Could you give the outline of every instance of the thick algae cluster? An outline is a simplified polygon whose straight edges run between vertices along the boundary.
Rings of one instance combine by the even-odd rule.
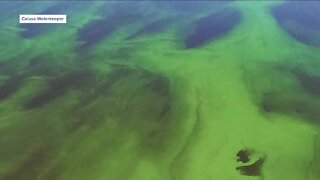
[[[21,2],[17,1],[7,2],[1,1],[0,9],[0,180],[244,180],[248,179],[267,180],[318,180],[320,176],[320,111],[320,79],[319,22],[320,2],[234,1],[103,1],[55,2],[45,1]],[[68,14],[68,24],[19,24],[17,18],[19,14]]]

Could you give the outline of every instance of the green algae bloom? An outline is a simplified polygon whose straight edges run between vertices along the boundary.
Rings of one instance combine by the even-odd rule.
[[[320,2],[312,1],[0,1],[0,180],[296,180],[320,180]],[[69,21],[65,24],[18,24],[19,14],[66,14]]]

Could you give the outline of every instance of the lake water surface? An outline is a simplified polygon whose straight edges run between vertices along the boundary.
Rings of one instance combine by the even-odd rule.
[[[314,1],[116,1],[0,1],[0,180],[7,180],[251,180],[320,180],[320,172],[320,2]],[[68,14],[68,24],[18,24],[18,14]]]

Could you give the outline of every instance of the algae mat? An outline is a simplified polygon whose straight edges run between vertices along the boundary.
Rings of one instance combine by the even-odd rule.
[[[244,180],[248,179],[267,180],[320,180],[320,110],[320,3],[314,1],[115,1],[0,1],[0,180]],[[68,24],[18,24],[18,14],[68,14]]]

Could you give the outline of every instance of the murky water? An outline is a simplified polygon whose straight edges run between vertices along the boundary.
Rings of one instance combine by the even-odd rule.
[[[320,176],[320,138],[319,133],[320,109],[320,19],[320,3],[316,1],[183,1],[77,1],[70,2],[50,1],[0,1],[0,180],[210,180],[244,180],[248,179],[271,180],[318,180]],[[68,15],[68,24],[18,24],[18,14],[37,14],[60,13]]]

